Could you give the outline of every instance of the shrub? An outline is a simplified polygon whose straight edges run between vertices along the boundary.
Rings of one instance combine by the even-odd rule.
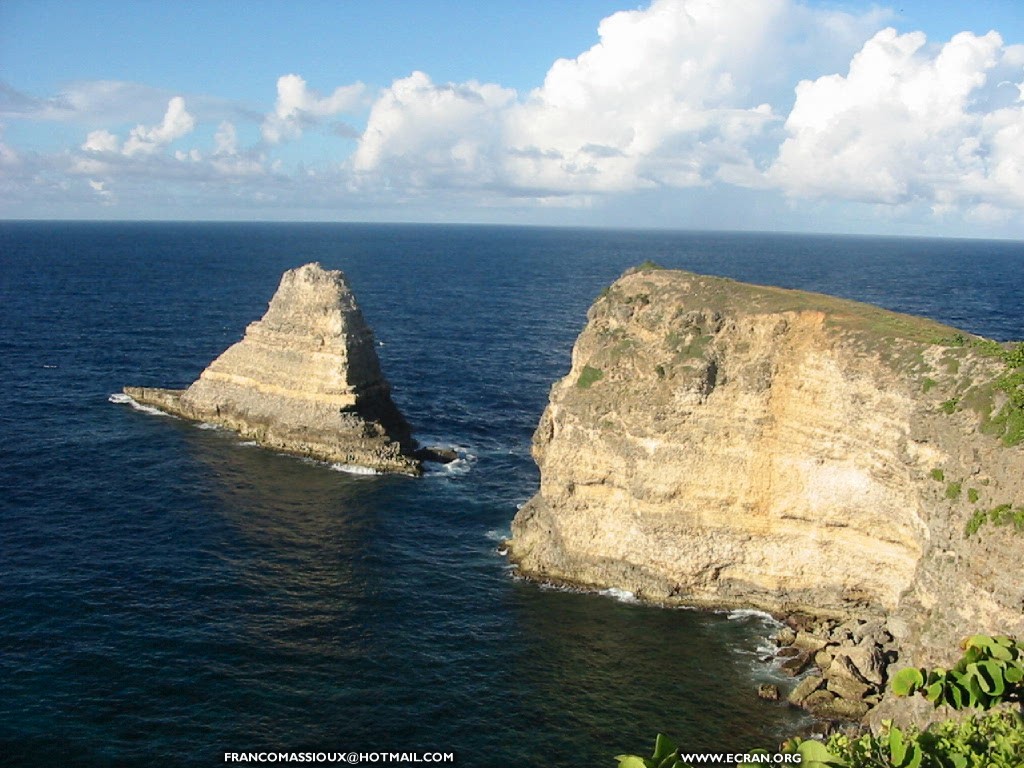
[[[577,387],[584,389],[588,389],[593,384],[601,379],[604,375],[602,370],[589,365],[585,365],[577,381]]]

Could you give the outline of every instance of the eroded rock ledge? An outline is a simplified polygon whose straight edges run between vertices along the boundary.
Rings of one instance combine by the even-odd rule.
[[[533,453],[542,473],[539,493],[515,515],[509,556],[529,578],[586,587],[626,589],[651,602],[717,607],[757,607],[781,616],[804,612],[822,621],[815,643],[832,644],[832,632],[851,619],[878,625],[886,665],[898,654],[901,664],[934,665],[951,662],[961,637],[974,632],[1024,633],[1024,584],[1020,565],[1021,537],[1010,528],[988,528],[965,536],[969,521],[978,510],[1024,503],[1024,448],[1007,446],[988,432],[1005,398],[992,384],[1004,370],[1000,357],[980,352],[975,337],[933,322],[823,295],[748,285],[721,278],[654,269],[627,273],[596,301],[573,351],[571,372],[555,385],[534,438]],[[886,677],[885,664],[870,674],[855,663],[849,680],[800,691],[822,702],[839,700],[835,689],[858,690],[873,705]]]
[[[418,475],[421,462],[409,426],[391,399],[389,386],[380,370],[373,336],[341,271],[326,271],[316,262],[286,272],[263,318],[249,325],[243,339],[225,351],[185,390],[125,386],[124,393],[139,402],[191,420],[218,424],[270,448],[322,460],[371,468],[380,471]]]

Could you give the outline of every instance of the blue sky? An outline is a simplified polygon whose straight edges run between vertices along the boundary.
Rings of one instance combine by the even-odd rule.
[[[881,233],[1024,238],[1024,10],[1014,1],[879,3],[782,0],[663,0],[633,5],[602,0],[497,2],[412,1],[282,2],[217,0],[207,3],[5,0],[0,3],[0,218],[39,218],[442,221]]]

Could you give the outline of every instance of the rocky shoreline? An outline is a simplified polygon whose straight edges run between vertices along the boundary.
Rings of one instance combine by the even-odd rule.
[[[783,614],[765,612],[783,626],[766,638],[774,645],[774,652],[761,658],[764,664],[774,664],[784,674],[794,679],[795,685],[786,693],[773,683],[759,684],[757,690],[759,697],[805,710],[819,722],[819,728],[829,731],[853,723],[857,729],[865,726],[876,706],[882,702],[891,673],[900,667],[898,643],[882,617],[824,617],[802,612]],[[678,599],[655,599],[637,592],[634,597],[637,601],[658,608],[685,608],[710,611],[736,610],[735,606],[694,605]],[[587,587],[562,580],[541,580],[542,584],[554,588],[587,593],[607,594],[607,590],[593,586]],[[511,541],[505,539],[496,550],[501,556],[509,555]],[[518,578],[530,579],[530,575],[518,574]]]
[[[831,721],[862,721],[881,700],[888,682],[890,666],[899,659],[894,637],[879,619],[851,619],[844,621],[816,618],[803,614],[793,614],[784,620],[785,626],[772,636],[780,669],[786,674],[801,679],[785,698],[789,704],[803,708],[819,719]],[[762,698],[780,698],[777,688],[773,696],[771,691],[758,691]]]

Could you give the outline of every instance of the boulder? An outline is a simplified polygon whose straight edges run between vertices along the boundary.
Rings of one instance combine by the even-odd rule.
[[[759,698],[771,701],[778,701],[780,697],[780,692],[778,686],[769,683],[765,683],[758,686],[757,690]]]
[[[821,688],[825,682],[821,676],[812,674],[804,678],[790,693],[787,698],[790,703],[799,706],[813,693]]]
[[[837,656],[846,659],[855,674],[865,682],[875,686],[880,687],[884,685],[886,677],[887,660],[878,645],[870,644],[851,647],[843,647]]]
[[[821,637],[821,636],[807,632],[801,631],[796,633],[795,637],[792,643],[793,646],[807,652],[812,656],[827,646],[827,639]]]
[[[781,670],[786,674],[792,676],[797,676],[807,669],[810,663],[811,659],[810,655],[805,652],[800,652],[786,658],[779,665]]]

